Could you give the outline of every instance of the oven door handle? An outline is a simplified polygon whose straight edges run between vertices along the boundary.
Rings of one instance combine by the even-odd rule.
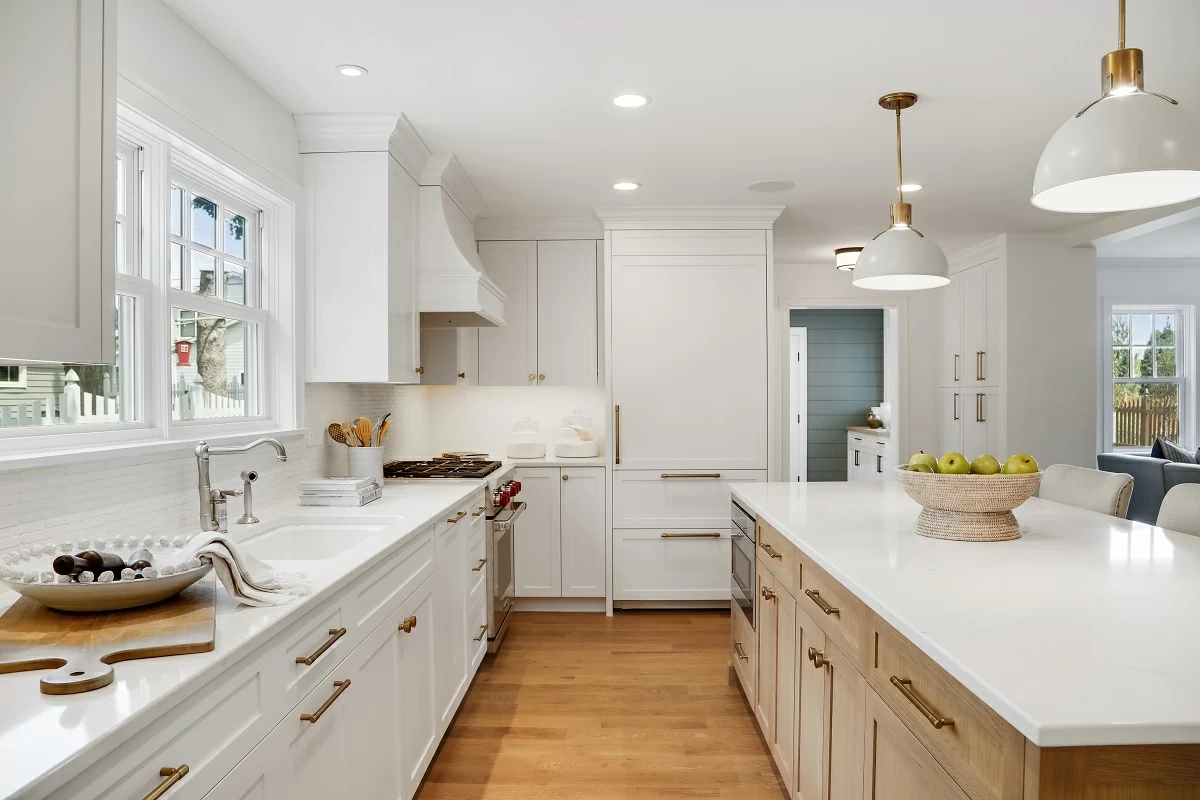
[[[511,512],[508,516],[501,518],[499,515],[491,521],[495,530],[501,532],[508,532],[512,530],[514,522],[524,511],[527,505],[525,502],[516,501],[512,501],[508,507]]]

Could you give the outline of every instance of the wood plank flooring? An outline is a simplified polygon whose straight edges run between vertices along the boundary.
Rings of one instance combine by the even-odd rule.
[[[728,682],[729,612],[639,611],[618,613],[610,619],[600,614],[515,612],[501,652],[484,662],[417,795],[417,800],[539,800],[622,800],[626,798],[707,798],[749,800],[783,800],[787,797],[739,687]]]

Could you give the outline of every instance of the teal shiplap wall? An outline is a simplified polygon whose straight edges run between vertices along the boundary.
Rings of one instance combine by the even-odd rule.
[[[883,334],[885,313],[880,309],[813,309],[791,311],[791,328],[807,328],[808,356],[808,441],[807,468],[809,482],[845,481],[847,466],[847,425],[866,425],[866,413],[883,401],[884,365]]]

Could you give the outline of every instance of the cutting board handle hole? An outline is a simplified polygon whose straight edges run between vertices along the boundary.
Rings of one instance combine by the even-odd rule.
[[[74,677],[78,677],[83,675],[86,673],[82,671],[75,671],[70,673],[70,676]]]

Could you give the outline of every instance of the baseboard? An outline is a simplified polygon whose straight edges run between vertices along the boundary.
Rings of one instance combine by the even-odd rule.
[[[518,611],[545,612],[597,612],[604,613],[606,609],[606,602],[604,597],[588,598],[557,598],[519,597],[514,599],[513,610]]]
[[[730,602],[727,598],[723,600],[622,600],[614,601],[614,608],[625,610],[654,610],[677,609],[704,610],[709,609],[718,609],[730,612]]]

